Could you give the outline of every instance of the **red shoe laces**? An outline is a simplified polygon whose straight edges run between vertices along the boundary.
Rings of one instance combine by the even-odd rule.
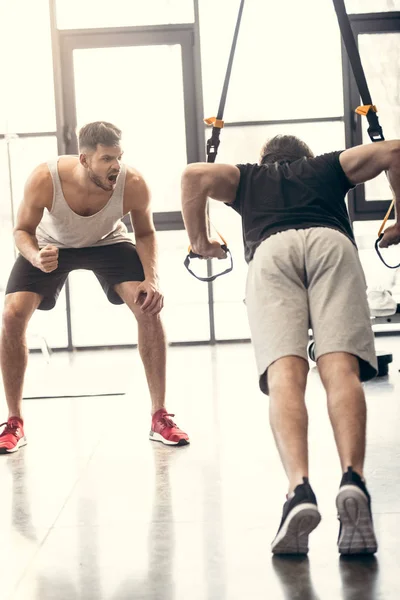
[[[6,422],[2,424],[0,424],[0,428],[1,427],[5,426],[5,428],[1,434],[0,433],[0,437],[4,435],[11,434],[17,437],[17,430],[20,426],[20,425],[17,421],[13,421],[10,423],[11,422]]]
[[[162,425],[164,427],[176,427],[176,424],[169,418],[167,417],[174,417],[175,415],[173,414],[165,413],[157,419]]]

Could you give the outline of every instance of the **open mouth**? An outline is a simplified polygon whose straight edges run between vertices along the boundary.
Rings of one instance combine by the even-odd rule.
[[[118,176],[118,174],[110,174],[108,177],[108,181],[113,184],[117,182],[116,181]]]

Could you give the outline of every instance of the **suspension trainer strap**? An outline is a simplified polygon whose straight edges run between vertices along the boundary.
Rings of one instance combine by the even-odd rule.
[[[207,141],[206,149],[207,157],[207,163],[214,163],[216,158],[220,141],[220,132],[224,125],[223,116],[235,53],[245,0],[241,0],[240,4],[232,43],[226,72],[221,96],[217,116],[205,119],[205,123],[212,126],[211,136]],[[229,266],[222,272],[206,277],[200,277],[190,268],[190,261],[195,258],[199,259],[204,258],[194,253],[189,246],[189,252],[184,262],[186,269],[195,277],[201,281],[208,282],[212,282],[218,277],[230,272],[233,268],[233,258],[225,240],[221,234],[217,232],[222,241],[221,248],[225,251],[227,256],[230,260]]]
[[[379,243],[380,241],[383,237],[383,233],[381,233],[379,237],[377,239],[375,243],[375,249],[378,255],[378,256],[385,266],[391,269],[397,269],[400,267],[400,263],[397,265],[389,265],[383,258],[379,249]]]
[[[199,280],[205,282],[209,282],[213,281],[217,278],[232,271],[233,267],[233,261],[231,253],[226,244],[222,244],[221,247],[226,253],[230,260],[230,265],[223,271],[219,273],[206,277],[202,277],[197,275],[190,267],[190,261],[195,258],[200,259],[205,258],[196,254],[190,249],[189,252],[184,262],[184,265],[189,272],[190,273]]]
[[[212,117],[204,120],[207,125],[212,125],[212,129],[211,136],[207,142],[207,163],[214,163],[216,158],[220,141],[220,132],[224,125],[223,117],[232,68],[237,42],[245,0],[241,0],[238,13],[233,39],[224,82],[218,110],[216,117]]]
[[[383,132],[378,119],[376,106],[373,104],[366,79],[359,52],[357,45],[346,10],[344,0],[333,0],[334,7],[336,12],[343,42],[345,46],[363,105],[356,109],[356,113],[366,116],[369,124],[368,131],[369,136],[372,142],[380,141],[384,140]]]
[[[333,0],[334,7],[336,12],[343,42],[345,46],[360,96],[364,105],[359,107],[354,111],[368,119],[369,126],[367,131],[372,142],[384,141],[384,137],[382,128],[379,123],[376,106],[373,103],[366,79],[355,37],[353,33],[345,6],[344,0]],[[397,269],[400,265],[394,266],[388,265],[383,258],[379,249],[379,243],[383,236],[383,231],[387,221],[394,206],[394,198],[379,230],[377,239],[375,243],[375,249],[380,259],[386,267],[393,269]]]

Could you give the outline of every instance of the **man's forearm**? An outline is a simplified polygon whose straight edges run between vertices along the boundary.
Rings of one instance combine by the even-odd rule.
[[[155,232],[154,232],[144,236],[136,237],[136,248],[141,261],[146,279],[154,281],[158,279],[158,246]]]
[[[397,144],[394,148],[392,154],[392,158],[390,166],[387,172],[388,181],[389,181],[395,201],[395,217],[398,224],[400,224],[400,144]]]
[[[185,225],[193,251],[197,253],[201,254],[201,249],[209,242],[208,234],[206,208],[207,210],[207,195],[199,186],[200,181],[193,177],[183,175],[182,181],[182,213]]]
[[[38,242],[36,236],[29,233],[25,231],[16,229],[14,232],[14,238],[16,246],[21,255],[25,258],[32,263],[39,250]]]

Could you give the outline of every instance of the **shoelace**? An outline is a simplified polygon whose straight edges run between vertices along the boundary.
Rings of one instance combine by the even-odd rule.
[[[0,428],[4,426],[6,426],[4,430],[0,435],[1,436],[5,435],[10,433],[16,437],[17,437],[16,431],[20,426],[20,424],[16,421],[12,421],[11,423],[7,422],[0,424]]]
[[[160,422],[161,423],[163,427],[177,427],[175,423],[169,418],[167,417],[173,417],[176,415],[174,414],[166,413],[159,417],[158,422]]]

